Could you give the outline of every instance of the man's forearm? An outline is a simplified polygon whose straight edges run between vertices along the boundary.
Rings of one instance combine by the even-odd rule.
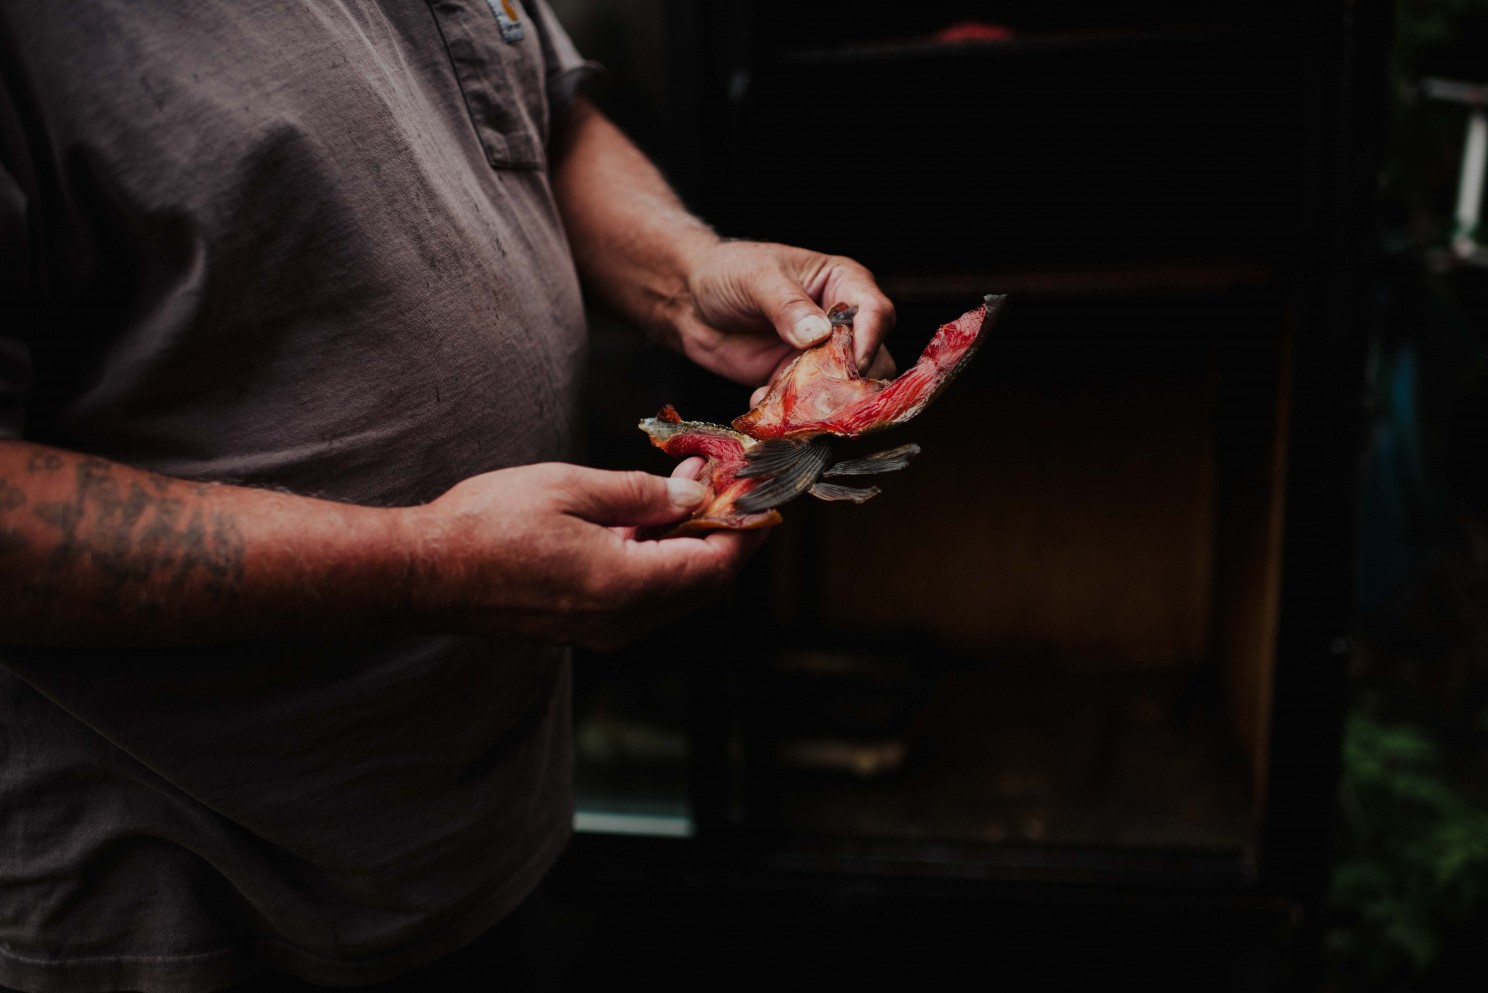
[[[243,487],[182,481],[83,455],[17,441],[0,441],[0,644],[140,646],[208,642],[286,635],[387,635],[452,632],[602,647],[620,643],[716,594],[734,576],[757,543],[756,536],[730,533],[662,541],[634,541],[633,529],[672,523],[696,507],[706,491],[693,481],[549,463],[490,471],[466,479],[430,503],[406,508],[371,508]]]
[[[824,308],[841,302],[858,307],[854,342],[860,369],[876,377],[892,375],[893,363],[878,346],[893,323],[893,308],[864,267],[850,259],[768,242],[725,242],[683,206],[656,168],[607,119],[581,98],[558,120],[551,155],[554,191],[582,278],[603,302],[665,344],[719,375],[754,387],[766,382],[802,350],[822,340],[832,330]]]
[[[686,276],[695,266],[699,255],[720,242],[717,235],[684,207],[659,171],[621,132],[581,97],[566,113],[555,138],[553,182],[578,267],[587,284],[613,309],[675,347],[675,312],[685,304]]]
[[[374,618],[392,619],[400,614],[414,559],[399,511],[360,507],[257,489],[177,480],[100,459],[19,441],[0,441],[0,644],[136,644],[181,643],[294,633],[326,633],[362,629]]]

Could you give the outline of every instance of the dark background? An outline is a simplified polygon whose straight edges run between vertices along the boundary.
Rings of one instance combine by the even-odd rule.
[[[619,967],[706,980],[715,968],[752,975],[791,950],[829,980],[934,979],[968,969],[1042,970],[1043,982],[1087,982],[1118,969],[1193,988],[1455,989],[1488,978],[1488,515],[1488,269],[1454,262],[1447,251],[1466,110],[1421,96],[1422,78],[1488,79],[1488,4],[1467,1],[1365,6],[1347,66],[1306,48],[1318,38],[1288,6],[1259,4],[1194,14],[1170,5],[923,4],[875,18],[864,4],[806,3],[752,24],[771,71],[722,82],[748,88],[753,106],[793,109],[725,123],[699,116],[696,55],[685,3],[552,1],[583,53],[608,67],[590,94],[668,173],[694,207],[724,232],[855,254],[883,277],[902,314],[894,349],[901,366],[987,271],[1012,279],[1019,333],[974,368],[960,417],[926,425],[940,445],[993,453],[962,465],[995,494],[1008,460],[1054,460],[1047,444],[963,437],[968,422],[1064,409],[1104,397],[1114,414],[1069,423],[1049,494],[1104,487],[1103,501],[1059,553],[1091,560],[1114,555],[1115,536],[1148,511],[1168,527],[1185,528],[1182,459],[1132,468],[1130,448],[1159,435],[1167,453],[1203,453],[1182,427],[1193,403],[1222,401],[1248,425],[1242,382],[1280,390],[1249,356],[1285,346],[1247,329],[1284,326],[1310,276],[1296,255],[1298,204],[1332,188],[1305,165],[1318,138],[1297,78],[1256,53],[1352,80],[1348,106],[1363,119],[1346,138],[1367,217],[1318,222],[1368,234],[1319,264],[1352,267],[1359,352],[1357,430],[1362,458],[1334,512],[1350,539],[1319,583],[1345,577],[1347,676],[1317,722],[1319,769],[1328,845],[1297,856],[1323,880],[1315,931],[1278,924],[1276,892],[1234,903],[1168,886],[1134,903],[1123,888],[1066,898],[1004,880],[997,889],[889,888],[861,875],[854,886],[797,873],[787,900],[710,862],[681,875],[644,843],[579,842],[556,878],[586,944],[576,960],[584,976]],[[694,760],[684,769],[677,737],[649,742],[679,789],[696,789],[698,743],[725,731],[696,725],[698,713],[738,714],[738,693],[677,672],[715,659],[719,627],[781,622],[780,590],[808,597],[803,612],[832,626],[831,585],[833,521],[783,533],[745,582],[759,587],[619,658],[581,660],[577,706],[581,751],[622,725],[643,754],[648,723],[614,718],[615,705],[686,730]],[[743,409],[747,391],[706,380],[596,312],[590,449],[595,464],[664,470],[629,424],[668,401],[699,419],[726,420]],[[1139,603],[1108,630],[1088,632],[1108,659],[1133,644],[1186,659],[1201,638],[1180,610],[1167,622]],[[1018,40],[1001,59],[925,64],[902,46],[966,19],[1012,27]],[[1110,677],[1073,668],[1056,682],[1002,682],[991,691],[1018,713],[1076,709]],[[1200,726],[1226,707],[1202,674],[1152,694],[1154,711]],[[1063,821],[1034,802],[995,839],[1037,853]],[[964,606],[935,615],[929,629],[898,628],[909,645],[977,637]],[[991,526],[1028,527],[993,494],[981,512]],[[975,189],[984,174],[1000,177],[979,213],[953,191]],[[1244,460],[1244,429],[1220,436],[1227,466]],[[935,486],[904,482],[901,498],[934,507]],[[985,113],[966,113],[967,92],[1002,95]],[[652,776],[600,787],[642,793],[657,788]],[[1140,720],[1110,730],[1118,746],[1142,733]],[[1183,565],[1149,562],[1181,590]],[[908,705],[922,688],[911,680],[891,684]],[[1314,945],[1326,953],[1321,966],[1292,962]],[[1212,330],[1200,341],[1186,331],[1197,312]],[[999,135],[1040,136],[1037,146],[1000,144]],[[878,607],[891,613],[914,592],[898,590]],[[1121,59],[1122,72],[1101,76],[1101,58]],[[821,797],[837,787],[819,778],[805,795]],[[1184,392],[1220,370],[1211,392]],[[1292,450],[1292,458],[1325,460],[1338,454]],[[1194,782],[1155,785],[1168,796]],[[1009,622],[986,620],[1005,641]]]

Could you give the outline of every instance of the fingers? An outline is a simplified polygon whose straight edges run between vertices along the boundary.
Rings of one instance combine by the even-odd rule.
[[[607,594],[604,599],[610,607],[586,622],[569,628],[566,636],[588,647],[604,650],[618,647],[650,629],[711,602],[721,596],[765,538],[762,532],[718,532],[702,538],[686,537],[640,542],[623,542],[623,559],[606,572]]]
[[[740,531],[716,531],[706,536],[704,542],[713,544],[730,568],[730,576],[763,546],[769,535],[771,529],[765,528]]]
[[[673,469],[671,474],[672,478],[681,478],[695,480],[699,477],[707,461],[700,456],[692,456],[678,463]]]
[[[782,266],[768,266],[762,268],[749,283],[747,289],[759,311],[767,317],[782,339],[796,348],[803,349],[820,342],[830,334],[831,325],[821,306],[811,298],[799,279],[790,275]]]
[[[878,286],[871,272],[853,260],[832,256],[815,256],[813,262],[824,261],[820,275],[826,278],[794,275],[785,270],[766,271],[752,284],[759,306],[770,318],[782,339],[802,350],[815,344],[830,334],[830,325],[821,307],[844,303],[857,307],[854,323],[855,356],[861,373],[871,368],[885,338],[895,325],[896,312],[892,303]]]
[[[430,532],[429,554],[444,556],[447,549],[459,549],[460,569],[439,570],[448,580],[438,596],[440,616],[469,630],[612,648],[657,624],[709,602],[727,588],[764,536],[724,534],[636,542],[632,526],[666,525],[689,514],[702,499],[705,487],[690,477],[706,466],[701,458],[680,462],[671,478],[639,472],[612,472],[554,463],[498,470],[467,479],[419,511],[417,529]]]
[[[683,460],[675,465],[670,475],[674,478],[689,480],[694,480],[698,479],[706,462],[703,458],[695,456]],[[637,526],[613,526],[609,529],[623,540],[631,540],[635,538],[638,530]]]
[[[831,326],[824,309],[841,302],[856,307],[855,358],[860,372],[868,372],[882,342],[895,324],[895,310],[868,270],[851,259],[773,243],[727,242],[715,246],[688,277],[692,306],[675,320],[676,346],[696,363],[739,383],[758,384],[782,357],[781,349],[800,351],[820,342],[830,334]]]
[[[650,576],[651,595],[679,606],[695,606],[719,595],[768,536],[766,530],[744,531],[719,530],[697,537],[690,536],[627,544],[627,548],[637,581],[646,582],[641,577]]]
[[[886,348],[881,346],[869,364],[867,370],[864,374],[867,378],[885,380],[893,379],[897,374],[896,364]]]
[[[564,466],[568,475],[560,482],[563,508],[586,521],[607,526],[627,525],[640,526],[665,524],[685,516],[698,506],[705,497],[705,488],[693,479],[678,476],[662,477],[636,471],[613,472]]]
[[[843,259],[834,263],[825,288],[824,299],[829,298],[831,303],[844,302],[858,307],[854,323],[854,349],[860,373],[869,373],[873,368],[885,337],[893,330],[896,320],[895,308],[878,286],[871,273],[865,268],[850,260]],[[880,375],[873,378],[885,378]]]
[[[886,351],[882,351],[882,343],[895,325],[896,313],[892,304],[880,293],[873,293],[866,303],[859,304],[859,311],[854,324],[855,355],[861,373],[871,369],[874,361],[880,354],[887,360],[889,369],[893,369],[893,363]]]

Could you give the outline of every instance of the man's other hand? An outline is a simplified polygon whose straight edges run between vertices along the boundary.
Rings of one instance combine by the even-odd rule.
[[[683,351],[698,364],[743,384],[754,385],[770,382],[800,351],[825,339],[831,331],[825,309],[841,302],[856,307],[855,352],[860,372],[877,379],[894,376],[895,365],[881,342],[894,325],[895,310],[867,269],[850,259],[777,244],[733,241],[717,243],[700,257],[687,279],[687,293],[674,320]],[[757,390],[753,403],[763,395]]]
[[[457,629],[516,636],[601,649],[616,647],[667,620],[717,598],[764,539],[761,533],[720,531],[701,537],[635,540],[635,528],[667,524],[685,517],[703,499],[703,488],[686,476],[697,466],[685,462],[671,479],[638,472],[611,472],[553,463],[493,471],[461,482],[432,503],[407,511],[419,552],[420,587],[430,593],[419,609]]]
[[[849,259],[778,244],[721,240],[712,229],[687,211],[655,166],[585,98],[579,97],[556,119],[551,154],[554,189],[580,272],[593,292],[621,315],[704,368],[753,387],[769,382],[798,354],[830,333],[825,309],[840,303],[856,306],[855,347],[861,373],[880,379],[894,374],[894,364],[880,344],[894,325],[895,311],[866,268]]]

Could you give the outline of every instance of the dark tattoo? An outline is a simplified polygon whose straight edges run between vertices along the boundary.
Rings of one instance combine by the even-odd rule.
[[[38,504],[32,514],[61,533],[49,560],[50,569],[60,573],[83,566],[95,572],[103,605],[146,613],[138,590],[147,584],[155,584],[168,597],[176,597],[193,584],[212,599],[221,599],[236,590],[242,576],[245,549],[241,534],[230,517],[204,507],[188,507],[181,498],[169,495],[170,485],[116,479],[114,464],[96,458],[75,462],[76,486],[72,499]]]
[[[27,468],[29,472],[34,473],[44,471],[55,471],[63,468],[65,462],[63,458],[54,452],[42,451],[33,453],[28,460]]]

